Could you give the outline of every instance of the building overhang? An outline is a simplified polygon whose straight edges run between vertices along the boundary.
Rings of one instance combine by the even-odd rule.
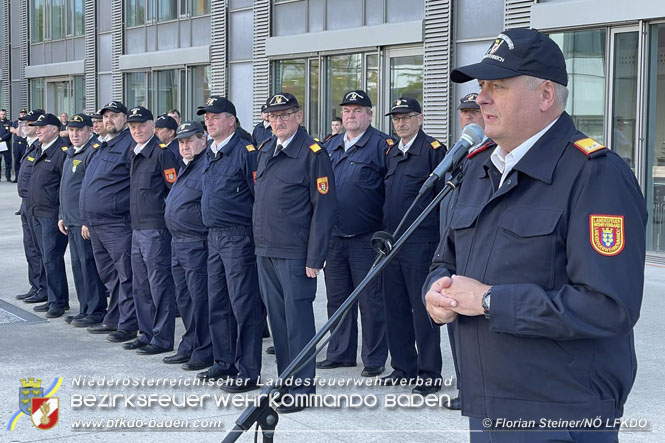
[[[542,30],[553,30],[559,28],[568,28],[622,22],[634,22],[654,18],[662,18],[664,13],[662,2],[649,0],[632,0],[629,4],[624,0],[574,0],[570,1],[538,3],[531,6],[531,27]]]
[[[193,47],[142,53],[121,55],[119,58],[119,70],[124,71],[138,69],[177,65],[205,64],[210,63],[210,45]]]
[[[51,77],[71,75],[81,75],[85,73],[84,64],[84,60],[76,60],[76,61],[35,65],[30,65],[25,67],[25,77],[29,79],[32,78]]]

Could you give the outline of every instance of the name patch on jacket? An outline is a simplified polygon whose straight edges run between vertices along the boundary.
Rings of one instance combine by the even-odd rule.
[[[329,189],[328,176],[324,177],[317,178],[317,188],[319,192],[320,193],[326,195]]]
[[[83,161],[81,160],[73,160],[72,171],[72,172],[76,172],[77,166]]]
[[[590,235],[590,242],[593,249],[601,255],[610,256],[614,256],[620,253],[624,247],[624,217],[616,215],[596,215],[592,214],[589,219]]]
[[[175,168],[171,168],[163,171],[164,172],[164,176],[167,182],[172,183],[174,183],[176,179],[177,174]]]

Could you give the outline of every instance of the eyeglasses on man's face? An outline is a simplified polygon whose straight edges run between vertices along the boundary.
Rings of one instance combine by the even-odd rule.
[[[420,114],[414,113],[416,114],[410,114],[399,116],[393,115],[392,118],[393,123],[400,123],[409,121],[412,118]]]
[[[276,120],[278,119],[282,121],[286,121],[290,119],[291,115],[295,114],[299,111],[293,111],[295,112],[291,112],[279,114],[272,114],[272,113],[268,116],[270,120]]]

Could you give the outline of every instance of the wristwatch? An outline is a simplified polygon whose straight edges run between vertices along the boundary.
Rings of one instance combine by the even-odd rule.
[[[482,296],[482,307],[484,312],[483,313],[485,318],[488,319],[490,318],[490,308],[491,298],[492,288],[490,287],[486,293]]]

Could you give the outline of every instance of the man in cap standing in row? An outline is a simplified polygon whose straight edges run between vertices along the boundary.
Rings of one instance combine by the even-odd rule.
[[[130,223],[129,190],[129,153],[135,144],[127,127],[127,109],[120,101],[111,101],[100,110],[107,133],[107,139],[88,167],[81,187],[80,208],[83,225],[82,230],[83,237],[91,239],[98,272],[110,296],[108,310],[102,324],[89,327],[88,332],[99,334],[108,334],[107,340],[114,342],[124,342],[136,337],[138,326],[132,292],[131,248],[132,230]]]
[[[261,120],[254,128],[252,135],[252,141],[255,146],[259,146],[262,142],[268,139],[272,136],[272,128],[269,121],[268,114],[265,110],[268,104],[263,104],[261,107]]]
[[[63,140],[58,136],[60,123],[56,116],[52,114],[43,114],[34,122],[29,124],[37,127],[37,134],[40,144],[40,148],[36,155],[31,174],[26,201],[26,207],[32,218],[32,228],[38,249],[41,255],[46,277],[48,301],[44,304],[35,306],[34,311],[45,312],[48,318],[56,318],[62,316],[69,307],[69,297],[65,266],[64,255],[67,245],[67,237],[58,230],[59,208],[59,196],[60,184],[67,147]]]
[[[421,291],[439,239],[439,211],[433,211],[413,233],[400,251],[382,272],[388,343],[391,356],[392,373],[381,380],[385,385],[399,385],[405,381],[410,384],[416,382],[413,393],[427,395],[440,390],[442,364],[439,329],[432,326],[425,308],[421,300]],[[418,195],[421,187],[446,154],[445,146],[422,130],[423,116],[419,102],[412,98],[402,97],[395,101],[389,113],[396,133],[400,138],[397,146],[392,146],[386,154],[387,172],[385,179],[386,195],[383,211],[385,228],[388,232],[393,233]],[[442,180],[439,185],[432,187],[427,193],[421,196],[397,236],[401,235],[422,212],[442,188]]]
[[[100,143],[103,143],[106,139],[107,132],[106,131],[102,115],[100,110],[90,116],[93,124],[92,128],[95,135]]]
[[[568,94],[566,60],[554,40],[535,30],[519,28],[505,31],[497,37],[480,62],[452,70],[451,79],[457,83],[477,79],[481,90],[477,98],[485,120],[485,134],[498,144],[494,149],[478,149],[469,156],[447,235],[442,239],[443,250],[424,286],[424,297],[430,317],[440,325],[457,319],[458,356],[460,364],[462,414],[470,418],[471,442],[558,442],[563,441],[618,442],[618,428],[613,424],[623,413],[623,407],[635,379],[636,363],[633,329],[639,315],[643,292],[647,210],[638,182],[627,164],[615,153],[576,130],[573,120],[565,111]],[[503,425],[514,420],[534,425],[516,430]]]
[[[256,177],[256,199],[253,215],[253,224],[261,294],[268,311],[273,337],[278,369],[280,375],[315,334],[314,314],[312,305],[316,294],[317,277],[324,263],[336,210],[335,187],[330,160],[325,151],[301,126],[303,114],[295,97],[288,93],[278,93],[269,98],[266,109],[275,135],[261,145],[259,152],[259,161]],[[294,379],[311,382],[315,375],[315,366],[312,360],[294,374]],[[296,385],[288,390],[291,395],[315,393],[315,385]],[[285,413],[301,411],[306,405],[297,403],[278,406],[278,412]]]
[[[204,115],[207,131],[212,140],[206,153],[202,186],[202,215],[204,224],[209,229],[208,240],[209,254],[208,265],[209,321],[215,365],[198,376],[202,378],[232,378],[223,388],[230,392],[242,392],[256,389],[261,369],[261,344],[265,313],[259,293],[253,233],[251,228],[254,199],[254,180],[257,164],[257,152],[255,147],[241,137],[236,125],[236,109],[232,102],[222,96],[211,96],[204,105],[198,108],[197,115]]]
[[[162,361],[168,364],[183,364],[183,370],[200,370],[213,365],[213,358],[209,319],[207,269],[208,251],[207,228],[203,223],[201,213],[202,177],[206,161],[205,154],[207,143],[202,125],[196,121],[189,121],[179,125],[175,138],[179,144],[183,165],[166,199],[165,214],[166,225],[172,235],[171,252],[171,268],[175,285],[176,301],[185,329],[179,345],[176,354],[164,357]]]
[[[175,155],[179,169],[182,165],[182,158],[179,149],[178,141],[175,139],[176,131],[178,127],[178,124],[175,119],[167,114],[161,114],[155,122],[155,134],[163,144],[167,145],[169,150]]]
[[[175,291],[171,269],[171,236],[166,227],[164,217],[165,199],[177,175],[177,163],[175,157],[166,144],[161,143],[155,134],[155,127],[152,112],[141,106],[130,109],[127,119],[131,135],[135,143],[129,155],[130,171],[130,207],[132,234],[131,261],[132,267],[132,287],[140,335],[134,341],[123,344],[123,349],[136,350],[139,355],[152,355],[173,350],[175,323]]]
[[[15,175],[14,183],[17,183],[20,166],[20,162],[27,147],[25,137],[23,131],[23,127],[25,126],[25,122],[20,119],[27,115],[27,109],[21,107],[19,114],[19,118],[13,122],[10,131],[13,135],[13,163]]]
[[[386,153],[394,143],[390,137],[372,127],[372,103],[366,92],[361,90],[347,92],[340,104],[345,132],[334,137],[326,144],[335,175],[338,212],[330,243],[324,271],[328,301],[328,316],[331,317],[368,273],[377,254],[370,245],[371,235],[383,227],[383,208],[385,195],[384,178],[386,171]],[[323,369],[356,366],[358,342],[358,305],[362,322],[362,360],[365,365],[361,375],[369,377],[380,375],[383,371],[388,352],[385,325],[386,320],[380,279],[376,279],[364,291],[328,345],[326,359],[317,363],[317,367]]]
[[[96,267],[91,240],[82,237],[82,220],[80,214],[80,199],[81,187],[87,168],[100,145],[92,131],[92,121],[86,114],[75,114],[68,122],[68,132],[72,146],[66,152],[67,156],[64,163],[60,189],[60,218],[58,225],[61,233],[68,236],[71,258],[71,264],[74,281],[79,303],[79,314],[66,317],[65,321],[69,321],[74,327],[86,327],[100,324],[106,312],[107,304],[105,289]]]

